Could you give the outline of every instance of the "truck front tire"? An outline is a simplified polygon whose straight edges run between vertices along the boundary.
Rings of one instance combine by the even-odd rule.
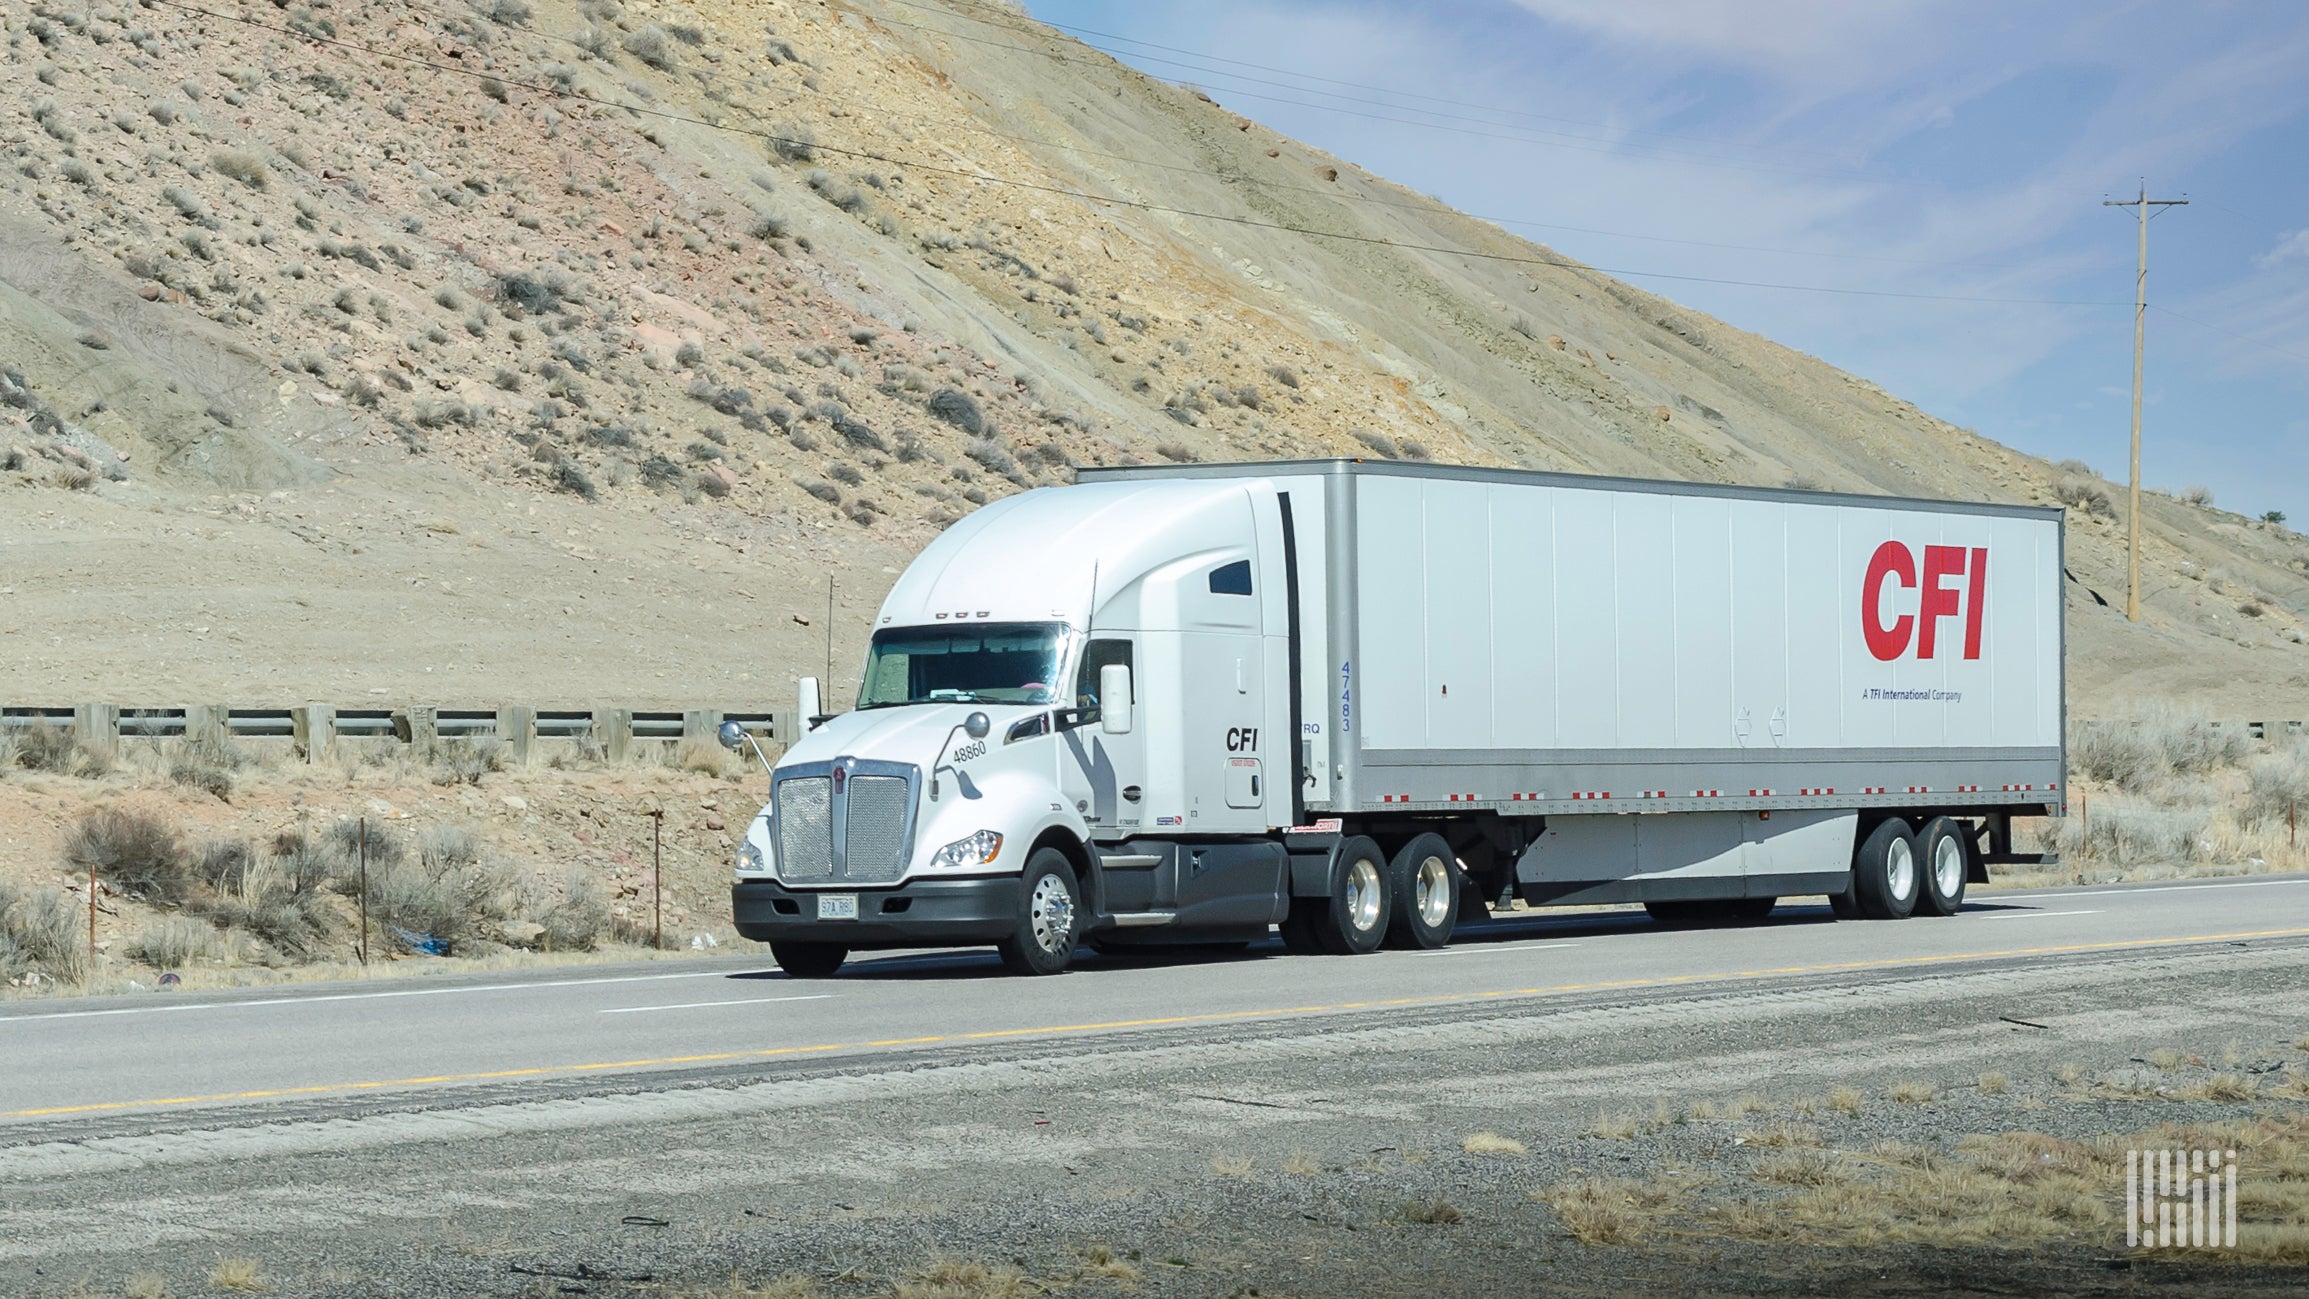
[[[847,959],[848,948],[839,944],[808,942],[773,941],[770,945],[773,959],[790,977],[802,979],[824,978],[833,975]]]
[[[1032,853],[1023,878],[1016,932],[996,946],[1006,968],[1016,975],[1048,975],[1064,971],[1071,962],[1081,934],[1082,912],[1079,888],[1071,865],[1063,853],[1047,846]]]
[[[1861,916],[1871,919],[1904,919],[1914,912],[1922,884],[1916,842],[1906,822],[1894,816],[1879,823],[1861,845],[1855,857],[1852,895]]]
[[[1454,853],[1440,836],[1430,833],[1416,836],[1397,853],[1389,865],[1388,878],[1392,916],[1386,936],[1388,946],[1422,951],[1442,948],[1450,942],[1460,907],[1462,876]]]

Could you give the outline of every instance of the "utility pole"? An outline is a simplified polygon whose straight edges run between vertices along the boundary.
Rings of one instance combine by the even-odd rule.
[[[2135,201],[2104,200],[2104,206],[2119,207],[2132,206],[2138,209],[2138,259],[2132,393],[2128,543],[2129,576],[2127,610],[2128,621],[2140,621],[2140,515],[2141,511],[2140,460],[2148,237],[2148,225],[2152,208],[2186,205],[2188,200],[2148,200],[2144,181]]]

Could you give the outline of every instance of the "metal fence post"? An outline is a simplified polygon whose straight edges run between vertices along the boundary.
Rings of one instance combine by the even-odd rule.
[[[359,839],[359,865],[360,963],[365,967],[369,960],[369,935],[367,881],[368,840],[366,833],[366,816],[359,819],[358,827]]]
[[[653,950],[662,951],[663,882],[662,871],[662,833],[663,809],[652,810],[653,826]]]

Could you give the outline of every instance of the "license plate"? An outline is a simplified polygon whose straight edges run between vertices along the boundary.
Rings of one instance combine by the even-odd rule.
[[[856,894],[821,894],[818,899],[817,918],[822,921],[829,920],[856,920],[858,916],[858,899]]]

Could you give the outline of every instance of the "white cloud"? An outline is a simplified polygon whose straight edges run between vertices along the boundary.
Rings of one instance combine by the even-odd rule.
[[[2254,265],[2265,269],[2280,266],[2287,261],[2309,259],[2309,229],[2299,229],[2287,233],[2280,238],[2276,245],[2267,251],[2255,256]]]

